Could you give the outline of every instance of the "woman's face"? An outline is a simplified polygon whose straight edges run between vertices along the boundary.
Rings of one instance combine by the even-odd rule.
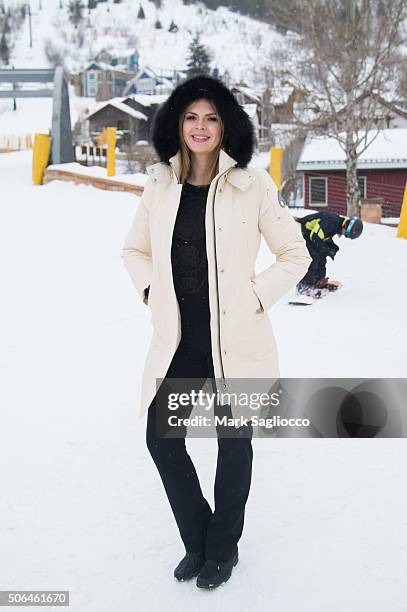
[[[205,99],[199,99],[190,104],[186,109],[183,122],[182,129],[183,137],[186,144],[191,151],[195,153],[209,153],[216,149],[221,136],[221,129],[220,122],[215,109],[211,102]]]

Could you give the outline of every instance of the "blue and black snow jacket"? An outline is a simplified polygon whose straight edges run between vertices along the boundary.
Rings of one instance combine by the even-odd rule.
[[[339,248],[332,239],[336,235],[341,236],[342,227],[347,219],[334,213],[324,212],[318,212],[295,219],[302,225],[302,233],[306,241],[308,249],[311,253],[316,253],[321,256],[334,258]]]

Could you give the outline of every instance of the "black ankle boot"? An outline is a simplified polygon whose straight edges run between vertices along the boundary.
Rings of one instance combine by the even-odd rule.
[[[209,589],[215,588],[229,580],[231,576],[233,568],[238,562],[238,550],[236,550],[232,557],[228,561],[206,560],[206,561],[198,575],[196,583],[197,587]]]
[[[205,562],[204,555],[203,553],[187,553],[175,569],[174,574],[175,578],[180,581],[188,580],[198,575]]]

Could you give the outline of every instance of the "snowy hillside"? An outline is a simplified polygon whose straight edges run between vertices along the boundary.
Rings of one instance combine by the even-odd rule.
[[[215,11],[207,9],[204,5],[185,5],[179,0],[163,0],[162,7],[158,11],[152,1],[123,0],[121,4],[114,4],[112,0],[100,4],[88,14],[88,10],[84,11],[84,22],[76,30],[68,19],[66,8],[59,9],[59,0],[42,0],[42,10],[38,10],[38,2],[32,3],[34,44],[32,51],[28,47],[28,19],[10,62],[17,68],[44,67],[47,63],[44,53],[44,46],[50,39],[55,49],[60,53],[67,68],[72,71],[78,71],[102,49],[118,49],[135,47],[140,55],[140,65],[146,64],[158,71],[185,68],[188,46],[197,30],[201,30],[201,41],[212,53],[212,67],[217,66],[222,74],[226,69],[233,80],[244,79],[250,85],[254,85],[272,50],[282,45],[285,38],[270,26],[221,7]],[[176,33],[167,32],[172,20],[179,27]],[[141,3],[146,19],[137,19],[137,13]],[[163,29],[155,29],[154,25],[158,18]],[[6,0],[6,4],[15,4],[10,0]]]
[[[171,574],[184,552],[159,476],[145,446],[145,421],[137,420],[141,370],[151,332],[149,310],[139,299],[120,258],[122,244],[136,210],[137,197],[58,182],[34,188],[30,175],[31,152],[0,155],[2,183],[0,241],[2,276],[0,372],[1,437],[0,452],[1,577],[3,589],[69,589],[71,612],[202,612],[255,610],[259,612],[401,612],[405,610],[405,569],[407,562],[407,535],[405,471],[407,448],[404,440],[254,440],[253,479],[245,517],[245,529],[240,544],[240,560],[230,581],[214,593],[200,592],[193,583],[177,583]],[[307,309],[292,309],[283,299],[270,310],[285,376],[373,376],[406,377],[406,271],[407,241],[395,238],[395,229],[366,224],[365,232],[357,242],[345,241],[329,273],[345,282],[342,291]],[[213,507],[213,482],[216,463],[216,439],[188,441],[205,496]],[[273,260],[263,243],[258,262],[258,272]]]
[[[147,64],[158,72],[185,68],[188,46],[197,29],[201,29],[201,40],[211,51],[213,56],[212,67],[217,66],[221,73],[227,70],[232,80],[244,79],[247,84],[258,85],[263,66],[267,64],[267,56],[277,46],[283,44],[285,38],[268,25],[230,11],[222,7],[213,12],[202,5],[185,5],[179,0],[163,0],[162,8],[158,12],[153,3],[146,0],[142,2],[146,18],[142,20],[136,18],[140,2],[133,0],[125,0],[120,4],[114,4],[112,0],[99,4],[88,16],[88,10],[84,10],[85,22],[76,30],[68,20],[66,8],[59,9],[60,0],[41,0],[42,11],[38,2],[31,3],[33,47],[29,48],[29,30],[27,18],[20,32],[9,63],[16,68],[31,68],[47,67],[49,63],[44,52],[45,45],[50,41],[70,71],[78,71],[102,49],[136,48],[140,55],[140,65]],[[22,136],[39,132],[47,132],[51,126],[52,100],[46,98],[17,100],[17,111],[13,111],[13,100],[0,98],[0,138],[5,135]],[[70,86],[71,123],[73,127],[78,118],[96,109],[99,104],[92,98],[75,97],[73,86]],[[168,28],[172,20],[178,25],[178,33],[169,33]],[[164,27],[158,31],[154,26],[157,17]],[[78,47],[78,36],[83,38],[83,47]],[[14,0],[6,0],[5,4],[15,5]]]

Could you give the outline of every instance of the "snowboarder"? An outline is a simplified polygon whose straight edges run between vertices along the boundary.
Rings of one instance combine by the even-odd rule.
[[[332,240],[334,236],[344,236],[351,239],[356,239],[361,235],[363,228],[363,223],[358,217],[345,217],[334,213],[326,212],[317,212],[300,218],[294,217],[297,222],[301,224],[302,233],[306,241],[307,248],[312,258],[312,261],[306,274],[297,285],[297,292],[301,294],[311,295],[315,294],[315,290],[326,289],[332,291],[337,289],[340,284],[336,281],[331,281],[326,276],[326,269],[327,257],[334,259],[339,249],[338,245]]]
[[[293,288],[308,268],[310,258],[301,232],[284,202],[279,199],[276,185],[266,170],[247,167],[254,150],[254,129],[249,117],[230,91],[219,79],[200,75],[179,84],[158,110],[152,123],[152,141],[161,161],[147,168],[149,175],[133,222],[123,248],[124,261],[140,297],[151,310],[154,331],[143,370],[140,414],[147,412],[147,446],[161,478],[186,550],[185,555],[174,571],[176,580],[188,580],[197,575],[197,587],[212,589],[229,579],[238,559],[238,543],[243,531],[245,508],[250,488],[252,467],[252,426],[233,427],[232,436],[218,434],[218,457],[215,481],[215,508],[214,513],[203,495],[195,468],[186,449],[184,432],[179,436],[163,435],[170,425],[167,388],[175,378],[182,379],[192,392],[200,390],[207,379],[218,382],[222,392],[230,378],[278,378],[279,373],[276,343],[267,311],[281,297]],[[256,276],[254,271],[262,233],[277,260]],[[193,406],[189,403],[182,409],[182,417],[188,418]],[[233,406],[225,404],[213,407],[231,414]],[[158,378],[163,381],[157,390]]]

